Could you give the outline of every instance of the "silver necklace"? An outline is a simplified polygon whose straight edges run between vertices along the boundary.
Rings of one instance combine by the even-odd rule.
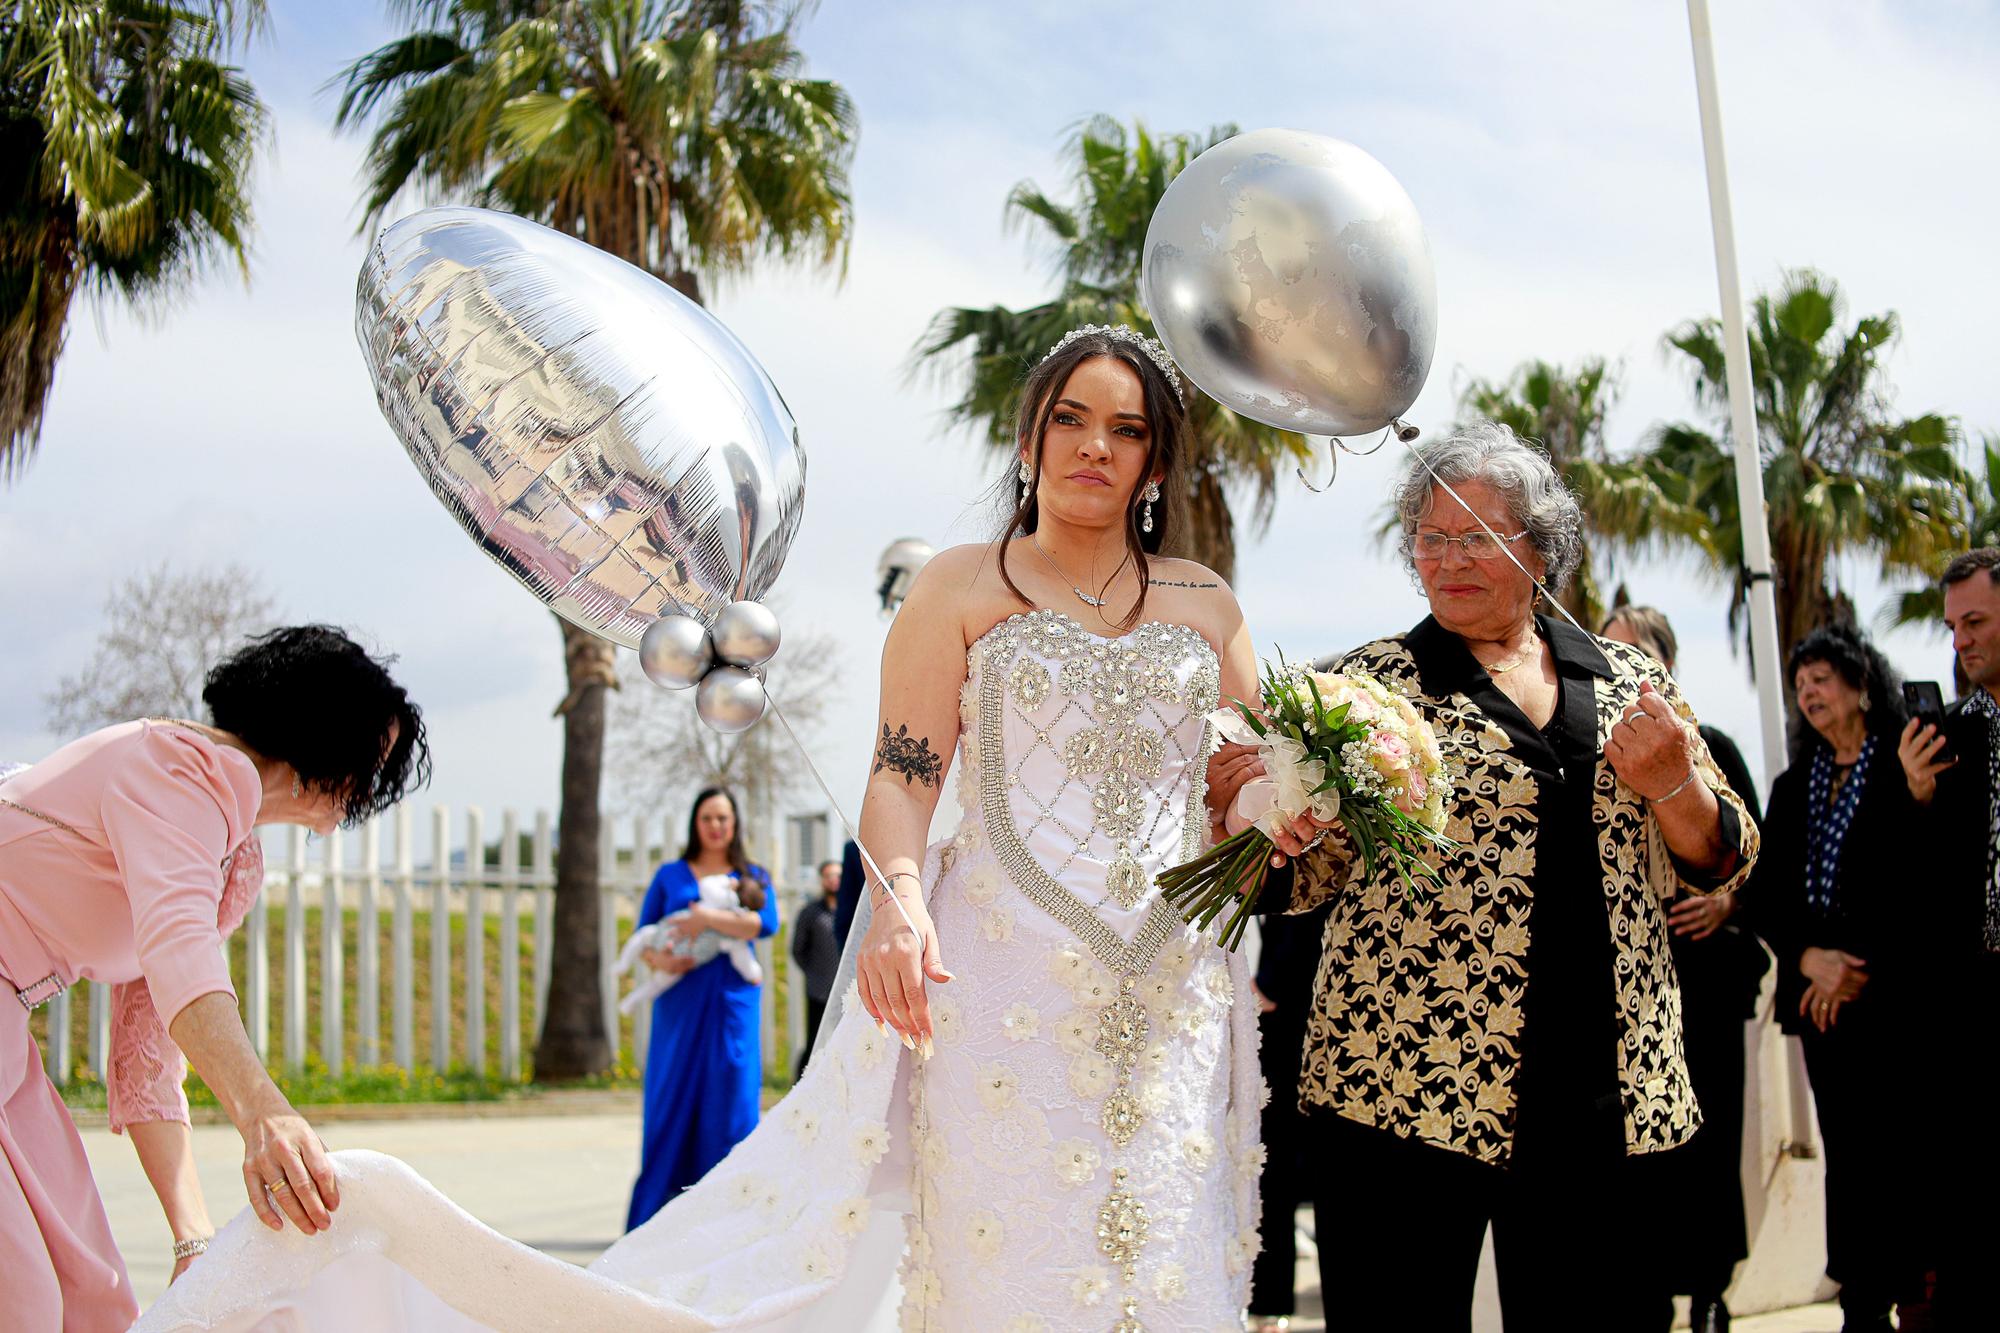
[[[1079,585],[1067,575],[1049,553],[1041,547],[1037,539],[1031,535],[1029,542],[1064,582],[1068,582],[1074,595],[1087,606],[1097,609],[1106,606],[1106,599],[1101,596],[1094,596],[1083,591]],[[1109,587],[1109,578],[1100,589],[1100,594]],[[1111,578],[1115,579],[1118,571],[1115,570]]]

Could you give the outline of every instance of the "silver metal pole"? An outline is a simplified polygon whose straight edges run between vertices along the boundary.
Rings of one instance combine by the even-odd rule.
[[[1752,660],[1759,701],[1766,785],[1786,766],[1784,709],[1774,587],[1742,295],[1740,286],[1707,0],[1687,0],[1718,277],[1744,559],[1748,580]]]

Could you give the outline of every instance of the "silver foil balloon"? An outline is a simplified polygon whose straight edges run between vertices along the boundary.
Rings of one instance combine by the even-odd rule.
[[[748,600],[731,603],[718,614],[710,630],[717,657],[725,663],[744,668],[760,666],[770,660],[779,649],[782,633],[777,616],[761,603]]]
[[[689,615],[675,614],[660,618],[647,627],[640,640],[638,654],[642,671],[655,683],[668,689],[684,689],[696,686],[715,664],[714,648],[707,628]]]
[[[422,210],[384,229],[371,245],[356,287],[356,329],[381,408],[434,493],[479,545],[554,610],[581,627],[632,648],[655,618],[681,611],[708,620],[730,602],[763,596],[779,573],[802,516],[806,462],[791,413],[771,380],[744,345],[712,315],[641,270],[572,237],[507,214],[462,206]]]
[[[762,681],[749,671],[734,666],[720,666],[709,672],[696,688],[696,710],[701,720],[712,729],[723,734],[734,734],[748,729],[761,719],[767,707],[767,697]]]
[[[1182,370],[1204,392],[1234,411],[1274,426],[1310,434],[1349,436],[1381,430],[1409,408],[1425,384],[1436,343],[1436,296],[1431,256],[1418,213],[1402,187],[1376,159],[1350,143],[1297,130],[1265,129],[1236,136],[1203,152],[1170,183],[1150,222],[1144,248],[1141,294],[1155,327]]]

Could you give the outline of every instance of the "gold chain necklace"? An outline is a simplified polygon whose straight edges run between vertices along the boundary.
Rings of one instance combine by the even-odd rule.
[[[1533,636],[1527,645],[1516,652],[1513,656],[1494,663],[1482,664],[1490,676],[1497,676],[1509,673],[1519,668],[1532,658],[1538,656],[1542,645],[1539,636]]]

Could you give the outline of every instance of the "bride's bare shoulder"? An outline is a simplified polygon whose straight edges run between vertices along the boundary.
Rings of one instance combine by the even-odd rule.
[[[935,554],[920,571],[898,616],[915,618],[931,625],[954,624],[960,627],[962,638],[969,643],[986,625],[1019,607],[999,577],[997,543],[987,542],[952,546]]]

